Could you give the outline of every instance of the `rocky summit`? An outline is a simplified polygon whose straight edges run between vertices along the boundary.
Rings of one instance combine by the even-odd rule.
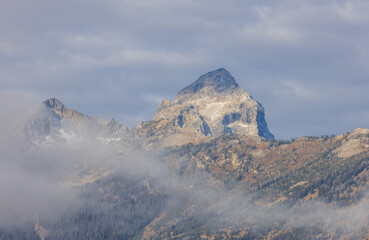
[[[226,69],[221,68],[202,75],[194,82],[180,91],[172,102],[168,99],[164,100],[160,105],[152,120],[152,121],[140,124],[137,129],[146,136],[155,135],[159,133],[165,145],[181,145],[190,142],[195,142],[223,135],[232,134],[236,134],[272,140],[275,137],[269,132],[265,117],[263,106],[255,100],[237,84],[233,76]]]
[[[25,135],[27,141],[34,142],[43,142],[48,139],[62,136],[66,134],[77,134],[80,136],[100,136],[118,137],[127,133],[128,128],[114,119],[108,120],[101,119],[94,116],[92,117],[66,107],[61,101],[55,98],[50,98],[33,107],[27,112],[25,117],[26,121],[23,125],[23,130],[17,135]]]

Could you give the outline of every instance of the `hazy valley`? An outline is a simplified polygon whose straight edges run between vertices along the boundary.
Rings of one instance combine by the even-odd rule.
[[[369,239],[369,202],[368,197],[369,171],[369,129],[359,129],[337,136],[306,136],[288,140],[277,140],[268,128],[265,111],[262,105],[241,88],[226,69],[218,69],[203,75],[196,81],[179,92],[173,101],[167,99],[161,103],[151,121],[141,122],[134,128],[128,128],[114,119],[106,120],[89,116],[67,107],[58,99],[49,99],[23,112],[7,116],[1,130],[1,149],[0,190],[2,194],[0,205],[0,239]]]

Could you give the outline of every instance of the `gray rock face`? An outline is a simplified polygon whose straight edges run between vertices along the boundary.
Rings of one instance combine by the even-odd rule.
[[[235,80],[228,71],[222,68],[210,72],[201,76],[198,80],[183,89],[177,94],[175,102],[180,103],[185,101],[193,95],[201,92],[205,88],[209,88],[216,93],[221,94],[226,94],[240,87],[235,81]],[[205,94],[209,93],[209,91],[206,91]]]
[[[26,118],[27,122],[24,125],[24,132],[26,139],[28,139],[32,142],[44,142],[46,137],[60,137],[61,134],[76,134],[79,136],[87,136],[118,137],[127,133],[129,129],[114,119],[109,121],[85,115],[77,111],[65,107],[61,101],[55,98],[51,98],[37,105],[30,110]]]
[[[153,130],[153,125],[159,126],[156,131],[164,131],[168,135],[169,132],[174,132],[178,138],[182,138],[180,132],[186,132],[186,140],[190,132],[194,132],[194,137],[201,135],[207,137],[217,137],[222,135],[235,133],[252,137],[262,137],[267,140],[271,140],[275,138],[269,131],[265,118],[264,109],[260,103],[252,99],[249,94],[239,87],[235,80],[227,70],[221,68],[202,75],[198,80],[181,90],[177,95],[172,103],[167,99],[161,103],[151,122],[145,124]],[[173,135],[170,141],[179,143],[183,142],[178,139],[173,141]],[[172,131],[167,131],[169,126]],[[141,127],[140,131],[145,131]]]

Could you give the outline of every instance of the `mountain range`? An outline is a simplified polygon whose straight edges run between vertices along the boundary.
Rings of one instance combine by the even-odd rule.
[[[33,176],[41,176],[78,196],[68,207],[62,202],[63,211],[35,211],[29,219],[4,227],[0,217],[0,239],[369,239],[369,210],[367,196],[369,180],[369,129],[359,129],[337,136],[307,136],[289,140],[276,140],[268,128],[264,107],[240,87],[228,71],[222,68],[202,75],[193,83],[179,91],[173,101],[166,99],[159,106],[151,121],[141,122],[135,127],[130,129],[114,119],[106,120],[89,116],[64,106],[60,100],[51,98],[29,109],[6,130],[6,136],[11,136],[20,148],[19,166]],[[11,218],[17,218],[10,212]],[[64,191],[60,199],[65,197]]]

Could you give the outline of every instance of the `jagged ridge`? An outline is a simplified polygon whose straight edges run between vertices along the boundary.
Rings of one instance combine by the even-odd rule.
[[[51,98],[44,101],[33,108],[32,108],[28,114],[28,120],[24,125],[24,133],[31,142],[44,142],[46,137],[56,137],[60,135],[60,130],[71,133],[76,133],[82,136],[102,136],[106,137],[111,136],[120,136],[128,132],[128,128],[114,119],[114,118],[109,121],[101,119],[97,117],[92,117],[81,113],[72,109],[67,108],[61,101],[56,98]]]

